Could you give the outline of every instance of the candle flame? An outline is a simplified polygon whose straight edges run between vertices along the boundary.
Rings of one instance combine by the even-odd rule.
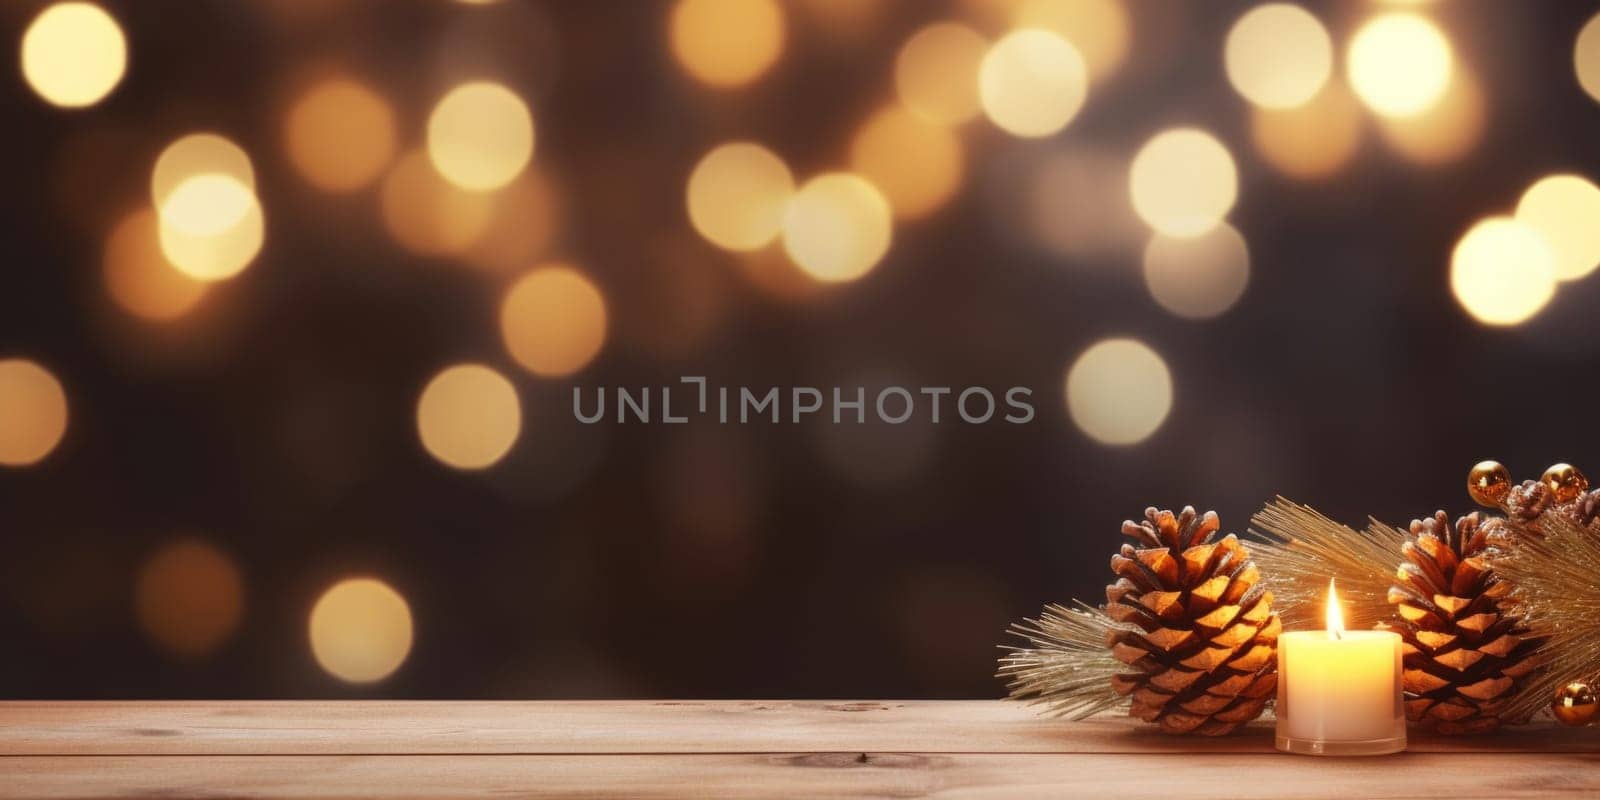
[[[1335,581],[1330,578],[1326,611],[1326,627],[1330,639],[1341,639],[1344,632],[1343,620],[1335,587]]]

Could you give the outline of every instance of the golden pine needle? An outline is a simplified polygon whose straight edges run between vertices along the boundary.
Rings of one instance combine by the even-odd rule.
[[[1259,539],[1250,546],[1264,583],[1273,591],[1274,604],[1287,629],[1313,629],[1321,624],[1329,579],[1336,580],[1348,614],[1347,627],[1354,630],[1369,629],[1391,614],[1387,596],[1407,533],[1372,519],[1365,531],[1358,531],[1336,522],[1309,507],[1278,497],[1251,518],[1251,532]]]
[[[1127,698],[1117,694],[1112,687],[1110,677],[1129,669],[1112,657],[1107,645],[1107,632],[1125,630],[1125,626],[1114,621],[1103,612],[1080,601],[1074,609],[1054,603],[1046,606],[1038,619],[1027,619],[1010,627],[1009,632],[1026,640],[1030,647],[1004,647],[1011,652],[1001,658],[997,676],[1008,680],[1008,690],[1012,699],[1044,706],[1047,714],[1076,720],[1125,705]]]
[[[1573,680],[1600,686],[1600,524],[1581,526],[1562,509],[1553,507],[1540,514],[1536,524],[1542,534],[1531,532],[1508,519],[1504,535],[1498,536],[1491,564],[1494,570],[1514,587],[1508,600],[1524,618],[1532,635],[1542,640],[1536,655],[1542,666],[1523,681],[1507,705],[1506,717],[1526,716],[1548,708],[1558,688]]]

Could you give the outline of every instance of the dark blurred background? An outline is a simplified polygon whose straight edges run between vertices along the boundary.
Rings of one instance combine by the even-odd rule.
[[[1303,117],[1258,108],[1228,79],[1223,42],[1252,3],[1093,2],[796,0],[774,4],[779,26],[747,8],[701,37],[672,32],[679,3],[130,1],[102,3],[126,37],[126,69],[109,94],[83,108],[58,108],[10,58],[1,76],[0,221],[6,244],[0,299],[0,355],[45,369],[66,397],[65,433],[54,443],[49,390],[18,401],[34,372],[0,385],[0,440],[44,436],[43,454],[0,468],[0,691],[6,697],[990,697],[1003,691],[992,672],[1006,624],[1052,601],[1100,598],[1121,522],[1151,505],[1213,508],[1239,533],[1260,504],[1280,493],[1352,523],[1466,509],[1466,469],[1492,456],[1524,479],[1563,459],[1585,467],[1600,438],[1590,424],[1600,277],[1564,281],[1524,322],[1493,326],[1451,290],[1452,251],[1479,219],[1513,214],[1524,191],[1547,174],[1600,175],[1600,105],[1580,85],[1579,31],[1600,9],[1594,2],[1304,3],[1332,40],[1333,72]],[[854,141],[867,119],[912,103],[895,74],[902,47],[925,26],[944,21],[996,43],[1013,28],[1052,24],[1088,63],[1087,98],[1058,132],[1018,137],[979,111],[882,148],[911,162],[881,166]],[[787,164],[796,184],[843,169],[874,176],[896,213],[889,250],[855,281],[823,282],[774,240],[752,254],[729,251],[692,223],[684,200],[691,171],[715,146],[755,141]],[[663,386],[689,374],[726,386],[1031,386],[1037,415],[1029,424],[834,424],[822,414],[798,424],[578,424],[571,413],[572,388]],[[1225,220],[1249,247],[1243,294],[1199,267],[1183,291],[1205,308],[1153,295],[1142,264],[1151,230],[1129,203],[1129,163],[1152,136],[1175,127],[1203,128],[1232,155],[1238,195]],[[248,154],[265,236],[241,272],[198,288],[142,270],[158,263],[150,172],[167,145],[196,130],[217,132]],[[466,193],[425,169],[429,113],[454,85],[495,80],[525,102],[536,132],[533,156],[504,189]],[[1387,12],[1415,13],[1443,33],[1454,54],[1446,98],[1409,120],[1388,120],[1351,96],[1346,50],[1361,25]],[[501,300],[525,272],[564,263],[604,299],[603,339],[554,375],[527,368],[502,339]],[[481,363],[514,385],[521,421],[514,435],[469,397],[441,412],[472,436],[510,437],[504,456],[465,470],[424,446],[419,399],[441,369]],[[296,104],[333,76],[362,85],[376,116],[289,132]],[[1074,417],[1065,378],[1080,354],[1107,337],[1141,341],[1170,374],[1170,407],[1144,358],[1105,357]],[[0,6],[0,42],[15,48],[49,3]],[[953,104],[976,92],[976,66],[954,54],[934,60],[970,77],[944,82]],[[550,301],[545,327],[597,325],[587,305]],[[334,157],[297,162],[292,138],[329,136]],[[142,210],[147,230],[109,248],[115,229]],[[1131,443],[1106,444],[1096,425],[1132,426]],[[716,78],[721,47],[750,74]]]

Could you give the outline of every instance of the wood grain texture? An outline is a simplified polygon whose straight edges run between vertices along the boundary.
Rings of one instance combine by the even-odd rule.
[[[0,796],[46,798],[171,797],[354,798],[621,797],[654,798],[699,797],[897,797],[1081,797],[1162,800],[1185,797],[1272,798],[1494,798],[1595,797],[1600,791],[1596,757],[1574,754],[1535,754],[1509,758],[1492,754],[1407,754],[1394,757],[1328,760],[1303,757],[1236,754],[1197,759],[1187,754],[1133,755],[802,753],[798,754],[699,754],[532,756],[120,756],[0,758]]]
[[[1416,735],[1409,753],[1391,757],[1325,760],[1273,752],[1270,724],[1258,723],[1224,738],[1169,737],[1121,716],[1074,722],[1038,718],[1027,708],[999,701],[425,702],[390,701],[282,702],[0,702],[0,797],[243,796],[278,797],[707,797],[1028,797],[1040,795],[1130,798],[1224,797],[1493,798],[1600,796],[1600,731],[1536,725],[1489,737],[1445,739]]]
[[[950,753],[1273,753],[1270,723],[1258,722],[1230,736],[1215,739],[1165,736],[1125,716],[1108,716],[1082,722],[1040,718],[1028,707],[1000,701],[533,701],[527,702],[337,701],[0,702],[0,755],[163,755],[752,753],[847,751]],[[1496,736],[1443,739],[1413,732],[1412,752],[1590,752],[1600,746],[1600,731],[1564,729],[1547,723],[1512,729]]]

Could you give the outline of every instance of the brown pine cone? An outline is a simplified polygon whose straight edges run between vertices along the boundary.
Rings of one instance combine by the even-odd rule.
[[[1276,641],[1282,625],[1271,609],[1272,594],[1258,581],[1259,575],[1245,548],[1232,533],[1213,543],[1212,538],[1220,526],[1215,512],[1199,515],[1191,506],[1179,513],[1147,508],[1144,522],[1124,521],[1123,533],[1139,541],[1139,548],[1125,543],[1110,563],[1119,580],[1107,587],[1107,615],[1135,629],[1110,631],[1106,642],[1117,659],[1135,670],[1112,677],[1113,688],[1120,694],[1132,696],[1130,715],[1159,725],[1164,732],[1222,735],[1259,716],[1276,687]]]
[[[1554,493],[1540,481],[1528,480],[1517,486],[1512,488],[1505,498],[1505,510],[1508,517],[1524,524],[1533,523],[1540,514],[1555,503]]]
[[[1488,732],[1504,724],[1520,724],[1527,719],[1503,717],[1502,708],[1523,678],[1535,668],[1535,642],[1521,619],[1500,606],[1511,585],[1500,581],[1484,559],[1500,521],[1469,513],[1451,525],[1445,512],[1439,510],[1432,518],[1411,521],[1410,538],[1401,548],[1406,561],[1400,565],[1387,599],[1396,606],[1397,618],[1384,626],[1399,633],[1403,638],[1405,706],[1408,718],[1447,734]]]

